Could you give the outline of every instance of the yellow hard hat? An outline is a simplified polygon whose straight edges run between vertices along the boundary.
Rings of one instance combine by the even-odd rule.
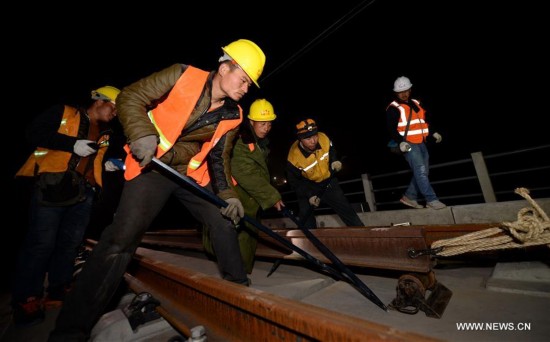
[[[112,86],[104,86],[99,88],[91,91],[91,98],[95,100],[101,100],[110,101],[114,103],[116,102],[116,99],[120,92],[121,91],[117,88]]]
[[[274,112],[274,108],[270,102],[264,99],[257,99],[251,104],[248,116],[247,116],[250,120],[259,121],[271,121],[275,120],[277,116]]]
[[[233,42],[222,48],[225,54],[226,54],[239,65],[244,72],[249,76],[259,89],[258,79],[261,75],[266,61],[266,57],[260,47],[250,40],[240,39]]]

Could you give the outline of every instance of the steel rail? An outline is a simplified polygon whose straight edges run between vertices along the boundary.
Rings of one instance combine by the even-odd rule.
[[[140,247],[136,252],[134,259],[125,276],[126,281],[133,292],[139,293],[145,291],[150,293],[161,302],[158,312],[176,329],[187,337],[191,328],[200,325],[205,327],[208,341],[363,341],[367,340],[402,341],[437,341],[433,338],[414,333],[401,331],[392,327],[298,301],[285,298],[256,289],[235,284],[188,268],[182,265],[189,264],[189,257]]]
[[[321,270],[337,278],[341,278],[343,277],[341,273],[332,267],[322,262],[291,242],[283,238],[249,216],[245,215],[241,220],[252,224],[260,230],[300,255],[306,260],[316,266]],[[208,190],[197,184],[194,180],[187,176],[181,174],[154,156],[151,162],[161,170],[165,172],[174,179],[183,185],[187,185],[191,187],[207,200],[216,205],[224,208],[228,206],[228,203]]]
[[[329,227],[315,229],[311,232],[326,245],[337,255],[340,260],[349,266],[411,272],[428,272],[433,268],[434,260],[427,255],[416,258],[410,258],[407,254],[408,250],[423,250],[429,248],[434,241],[458,237],[472,232],[495,227],[495,224],[484,223],[482,224],[466,224],[422,225],[398,227],[383,226],[379,227]],[[194,229],[177,229],[175,230],[161,230],[146,232],[142,240],[142,246],[160,246],[199,251],[204,251],[201,231]],[[259,231],[256,256],[263,259],[294,260],[301,257],[263,233]],[[300,230],[294,229],[272,229],[273,232],[288,240],[322,261],[327,263],[331,262],[315,248]]]

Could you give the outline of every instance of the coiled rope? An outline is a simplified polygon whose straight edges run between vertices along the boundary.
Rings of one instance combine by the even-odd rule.
[[[469,252],[473,252],[503,249],[520,248],[532,246],[546,244],[550,247],[550,220],[548,216],[536,202],[530,197],[528,188],[516,188],[515,192],[526,199],[533,207],[522,208],[518,213],[516,222],[502,222],[499,227],[490,228],[454,238],[436,241],[431,245],[431,249],[442,248],[437,254],[439,256],[451,256]]]

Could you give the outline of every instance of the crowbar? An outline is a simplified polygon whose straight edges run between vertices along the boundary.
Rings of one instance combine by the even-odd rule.
[[[311,255],[291,242],[255,220],[247,215],[246,215],[241,219],[253,225],[288,248],[299,254],[306,260],[317,266],[322,270],[342,280],[350,279],[348,274],[347,278],[340,272],[319,260]],[[208,190],[202,187],[189,177],[180,173],[155,157],[152,158],[152,163],[171,175],[179,181],[191,186],[201,194],[206,199],[212,203],[221,207],[227,207],[228,203]],[[387,307],[383,304],[377,296],[357,278],[362,285],[361,288],[363,292],[362,293],[370,300],[385,311],[387,311]]]
[[[387,312],[387,308],[375,294],[343,263],[339,258],[308,229],[293,215],[291,211],[286,208],[283,208],[283,213],[286,217],[290,218],[319,251],[328,258],[331,262],[347,279],[355,288],[367,298]]]

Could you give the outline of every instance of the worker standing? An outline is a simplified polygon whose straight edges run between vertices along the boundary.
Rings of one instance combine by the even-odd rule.
[[[407,189],[400,200],[403,204],[416,209],[424,208],[425,207],[417,202],[421,196],[426,202],[426,206],[433,209],[442,209],[447,206],[439,200],[430,183],[429,176],[429,153],[426,144],[426,139],[430,133],[429,125],[426,116],[426,112],[418,100],[411,98],[412,89],[412,84],[408,77],[402,76],[395,80],[393,89],[396,99],[389,104],[386,111],[387,115],[387,126],[391,139],[400,145],[399,147],[410,167],[413,174],[412,178]],[[442,135],[436,132],[431,135],[437,144],[442,141]]]
[[[242,124],[239,136],[232,153],[231,166],[233,176],[237,182],[236,189],[245,210],[245,214],[259,221],[261,217],[261,211],[273,208],[280,212],[284,206],[280,193],[271,183],[267,162],[270,151],[268,136],[272,128],[272,123],[277,117],[272,104],[265,99],[257,99],[251,104],[247,120]],[[245,267],[248,273],[252,272],[257,244],[257,228],[247,222],[244,227],[239,230],[239,244]]]
[[[365,226],[362,222],[344,194],[335,175],[342,167],[342,162],[338,160],[335,148],[327,135],[319,131],[316,122],[309,118],[299,122],[296,126],[297,139],[290,148],[287,159],[287,180],[296,193],[299,207],[299,218],[304,227],[309,229],[318,227],[312,210],[319,206],[321,202],[328,204],[339,216],[346,226]]]
[[[45,319],[44,303],[63,301],[67,292],[71,289],[75,259],[89,223],[96,194],[102,186],[103,157],[109,145],[110,131],[109,123],[118,115],[115,105],[120,90],[111,86],[104,86],[92,91],[89,105],[78,107],[62,104],[53,106],[34,119],[28,128],[27,137],[35,150],[15,175],[19,177],[33,177],[36,182],[31,196],[29,229],[20,252],[12,293],[13,316],[15,325],[28,326],[41,322]],[[48,286],[44,289],[46,277]]]
[[[233,188],[229,164],[233,141],[242,120],[242,111],[238,103],[253,84],[257,85],[263,70],[266,58],[260,47],[250,40],[240,39],[223,47],[217,70],[205,71],[190,65],[175,64],[140,80],[124,88],[119,96],[117,106],[122,126],[129,142],[127,149],[130,154],[125,159],[125,182],[118,208],[112,224],[106,227],[92,252],[59,314],[55,328],[50,335],[50,341],[86,340],[114,293],[146,230],[171,196],[175,196],[197,220],[208,227],[213,246],[218,258],[218,266],[222,279],[247,286],[249,282],[240,254],[234,223],[244,216],[244,209]],[[192,178],[201,186],[213,191],[229,205],[221,209],[173,180],[151,169],[149,165],[154,156],[177,171]]]

